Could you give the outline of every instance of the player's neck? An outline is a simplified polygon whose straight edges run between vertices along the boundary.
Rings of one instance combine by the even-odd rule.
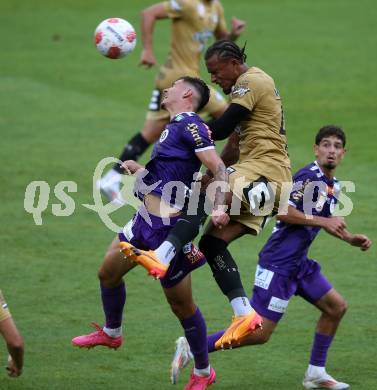
[[[174,107],[173,109],[173,107],[169,109],[170,119],[172,119],[179,114],[186,112],[194,112],[194,108],[190,105],[183,105],[185,106]]]
[[[331,168],[327,168],[324,166],[319,164],[317,160],[317,164],[318,166],[326,177],[327,178],[330,180],[332,180],[334,178],[335,174],[335,168],[329,169]]]

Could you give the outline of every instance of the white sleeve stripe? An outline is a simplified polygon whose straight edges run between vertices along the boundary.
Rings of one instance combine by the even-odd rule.
[[[197,152],[201,152],[206,150],[215,149],[215,147],[213,146],[206,146],[208,147],[198,148],[200,149],[195,149],[196,154]]]
[[[289,205],[295,208],[297,208],[297,205],[293,202],[289,200],[288,203]]]

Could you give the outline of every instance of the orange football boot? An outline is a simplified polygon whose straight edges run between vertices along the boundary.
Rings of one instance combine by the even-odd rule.
[[[263,321],[261,315],[260,317],[254,310],[247,315],[241,316],[234,316],[231,324],[226,330],[222,337],[216,341],[215,346],[216,349],[230,349],[233,347],[238,346],[252,333],[257,329],[262,327],[262,323]]]
[[[151,250],[147,251],[141,250],[135,247],[129,243],[121,241],[120,244],[121,251],[126,257],[140,265],[144,267],[148,272],[148,274],[157,279],[163,278],[166,274],[168,267],[159,261],[154,251]]]

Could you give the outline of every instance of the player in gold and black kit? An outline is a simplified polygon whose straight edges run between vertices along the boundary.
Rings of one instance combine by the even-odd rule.
[[[206,46],[207,41],[213,37],[217,39],[227,38],[234,40],[241,34],[245,26],[243,21],[233,18],[231,32],[227,31],[224,15],[224,10],[219,0],[171,0],[155,4],[145,9],[142,13],[141,27],[143,47],[140,64],[147,67],[155,66],[156,61],[153,51],[152,41],[154,26],[156,20],[171,18],[171,36],[170,51],[166,62],[160,68],[155,80],[155,87],[153,91],[143,129],[127,143],[119,159],[123,161],[130,160],[137,160],[148,147],[158,139],[169,120],[168,112],[160,108],[161,93],[165,89],[170,87],[179,77],[186,76],[199,77],[199,70],[200,58]],[[117,164],[100,181],[99,186],[103,194],[116,203],[121,203],[122,199],[119,192],[121,176],[123,168]],[[227,103],[220,93],[211,87],[210,101],[200,114],[215,118],[219,117],[226,109]]]
[[[236,264],[227,248],[230,243],[245,234],[258,235],[270,215],[285,207],[292,180],[285,133],[284,118],[281,100],[273,79],[262,70],[256,67],[249,67],[246,63],[246,53],[232,42],[224,40],[217,42],[208,49],[205,56],[206,65],[212,81],[220,86],[225,94],[230,94],[230,105],[222,117],[209,123],[214,140],[230,137],[221,156],[228,167],[230,191],[232,195],[229,224],[220,230],[210,223],[201,239],[199,246],[205,255],[220,288],[230,301],[235,315],[231,326],[215,344],[216,349],[235,346],[242,342],[249,332],[254,330],[257,315],[252,308],[242,285]]]

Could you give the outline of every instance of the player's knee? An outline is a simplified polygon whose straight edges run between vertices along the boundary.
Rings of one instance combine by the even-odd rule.
[[[336,321],[339,321],[345,314],[347,310],[348,306],[347,302],[342,298],[342,299],[337,300],[333,305],[325,310],[325,313],[331,318]]]
[[[334,311],[334,316],[340,319],[344,316],[348,308],[348,304],[343,298],[337,305]]]
[[[218,254],[224,252],[227,246],[227,243],[223,240],[213,236],[206,234],[204,234],[201,238],[199,242],[199,248],[205,256],[210,267],[213,268],[214,259],[216,258]]]
[[[185,302],[184,300],[176,299],[168,299],[168,302],[170,306],[172,311],[178,319],[182,320],[186,318],[190,317],[194,314],[196,309],[195,305],[191,302]]]
[[[118,284],[119,280],[119,278],[112,272],[106,267],[103,264],[98,271],[97,275],[100,282],[104,287],[110,288],[114,287]]]

